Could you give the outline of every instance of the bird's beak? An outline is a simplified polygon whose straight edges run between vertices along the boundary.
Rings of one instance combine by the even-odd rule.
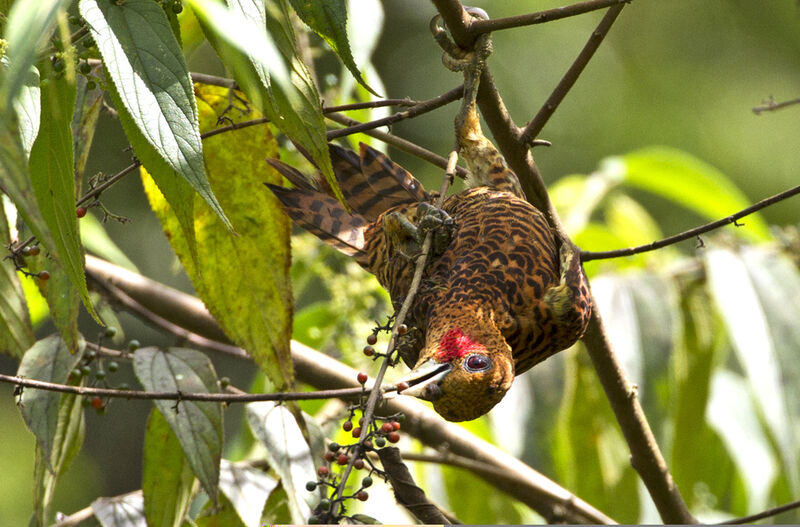
[[[452,368],[452,364],[435,362],[432,358],[418,366],[406,377],[395,384],[398,394],[407,395],[429,400],[436,391],[430,389],[437,385]]]

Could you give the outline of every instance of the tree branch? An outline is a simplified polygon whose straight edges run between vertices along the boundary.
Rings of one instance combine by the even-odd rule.
[[[759,115],[763,112],[774,111],[790,106],[800,104],[800,98],[795,99],[778,103],[771,97],[764,103],[760,106],[755,107],[751,110],[757,115]]]
[[[544,517],[556,518],[569,523],[593,523],[608,524],[617,522],[514,457],[452,423],[445,422],[431,409],[410,397],[396,396],[384,401],[387,413],[404,413],[403,430],[432,448],[449,451],[456,455],[491,466],[496,472],[475,472],[479,477],[528,506]],[[86,271],[93,281],[114,285],[148,310],[163,316],[171,322],[207,338],[223,335],[216,322],[199,299],[87,254]],[[322,390],[349,388],[361,388],[356,379],[357,372],[332,358],[295,341],[291,341],[291,352],[298,380]],[[249,358],[243,352],[239,358]]]
[[[668,471],[648,423],[635,396],[629,389],[629,384],[613,352],[596,309],[595,309],[584,340],[607,396],[636,462],[635,466],[654,500],[663,520],[670,523],[695,523]],[[484,70],[479,95],[480,109],[499,147],[510,167],[515,171],[527,194],[530,187],[534,190],[535,194],[528,194],[529,201],[547,215],[552,228],[566,237],[557,214],[552,206],[542,179],[526,145],[513,122],[508,116],[500,98],[492,84],[484,83],[484,79],[491,76]],[[467,30],[464,21],[468,17],[458,0],[433,0],[456,43],[467,49],[472,43],[472,37]],[[609,24],[617,17],[608,15],[613,10],[620,10],[624,4],[618,4],[611,8],[603,20]]]
[[[640,246],[606,251],[581,251],[581,261],[587,261],[614,258],[633,255],[655,250],[686,240],[695,238],[700,235],[738,221],[742,218],[781,201],[800,194],[800,185],[760,201],[755,204],[729,216],[694,228],[672,236]]]
[[[504,18],[481,20],[476,20],[471,23],[468,29],[469,33],[477,35],[483,33],[543,23],[574,16],[601,9],[617,4],[630,2],[632,0],[590,0],[570,5],[537,12]]]
[[[526,146],[537,136],[573,86],[592,58],[626,3],[617,3],[608,10],[580,53],[536,115],[525,128],[520,137],[520,141]]]
[[[800,508],[800,499],[783,505],[768,509],[759,513],[718,523],[718,525],[747,524],[755,522],[759,520],[780,514],[791,510]]]

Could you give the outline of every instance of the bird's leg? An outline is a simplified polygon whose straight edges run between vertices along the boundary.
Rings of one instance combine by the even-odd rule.
[[[419,219],[417,225],[416,237],[417,243],[422,244],[428,232],[432,232],[433,236],[432,250],[434,256],[441,255],[448,247],[452,239],[455,229],[455,222],[445,211],[425,202],[418,204],[417,213]]]
[[[579,249],[568,240],[562,240],[559,252],[560,268],[560,280],[558,285],[548,289],[542,300],[551,307],[559,327],[558,333],[567,335],[582,331],[591,314],[592,304],[587,282],[581,266]]]
[[[393,248],[393,252],[401,255],[410,260],[421,252],[422,243],[418,241],[418,228],[410,221],[406,215],[399,211],[394,211],[387,214],[383,220],[383,230],[389,244]]]

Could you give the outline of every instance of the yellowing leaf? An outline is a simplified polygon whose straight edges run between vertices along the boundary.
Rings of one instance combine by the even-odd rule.
[[[210,137],[205,142],[206,168],[213,191],[226,211],[238,235],[232,235],[213,213],[200,199],[195,198],[194,219],[198,256],[196,266],[189,256],[187,246],[174,215],[148,176],[143,174],[146,189],[151,205],[160,219],[166,234],[187,271],[199,295],[230,338],[251,353],[278,389],[284,389],[293,383],[293,372],[289,347],[292,319],[292,299],[290,281],[289,222],[273,195],[264,187],[263,182],[279,183],[281,179],[265,162],[265,158],[278,157],[277,143],[267,125],[246,128]],[[216,127],[217,120],[228,104],[228,90],[220,87],[197,85],[195,89],[200,116],[201,130],[206,131]],[[259,117],[253,114],[243,115],[235,108],[229,117],[245,120]]]

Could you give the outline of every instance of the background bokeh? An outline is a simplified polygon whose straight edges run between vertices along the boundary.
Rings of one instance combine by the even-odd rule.
[[[535,150],[535,157],[547,182],[575,173],[586,174],[596,169],[603,158],[652,145],[677,147],[719,168],[754,201],[797,184],[800,161],[800,106],[755,116],[751,109],[771,95],[778,101],[800,97],[800,8],[794,0],[753,1],[635,0],[626,8],[583,75],[540,135],[554,146]],[[521,126],[532,117],[573,60],[602,15],[593,13],[537,26],[507,30],[494,35],[494,52],[489,63],[498,87],[514,120]],[[142,432],[148,404],[115,400],[104,417],[89,415],[86,445],[58,489],[55,508],[69,513],[87,505],[94,496],[119,494],[139,487]],[[427,30],[434,6],[425,0],[384,0],[385,24],[373,61],[388,97],[431,98],[458,84],[459,77],[440,66],[440,52]],[[102,197],[106,207],[133,220],[129,224],[108,223],[106,230],[144,275],[190,292],[192,286],[174,263],[174,256],[143,194],[139,179],[129,176]],[[0,442],[8,447],[0,450],[0,517],[6,525],[21,525],[29,519],[34,443],[13,406],[10,386],[0,385]],[[391,131],[444,155],[452,146],[453,105],[431,114],[395,125]],[[115,119],[104,115],[93,146],[87,173],[113,173],[131,163],[124,135]],[[699,218],[657,198],[641,195],[640,199],[668,234],[699,223]],[[524,1],[475,2],[495,18],[556,7],[562,2]],[[127,337],[149,344],[171,344],[171,340],[123,314],[119,316]],[[429,185],[437,180],[439,172],[413,157],[390,149],[391,156]],[[796,198],[763,212],[770,224],[784,225],[798,222]],[[202,47],[190,56],[190,70],[225,75],[210,49]],[[236,384],[246,385],[250,375],[223,361],[218,363],[218,374],[229,376]],[[0,372],[13,373],[17,366],[6,357],[0,357]],[[87,319],[83,321],[83,333],[90,337],[99,330]],[[227,410],[226,421],[231,428],[236,426],[238,410]],[[43,326],[39,334],[47,334],[52,328]]]

